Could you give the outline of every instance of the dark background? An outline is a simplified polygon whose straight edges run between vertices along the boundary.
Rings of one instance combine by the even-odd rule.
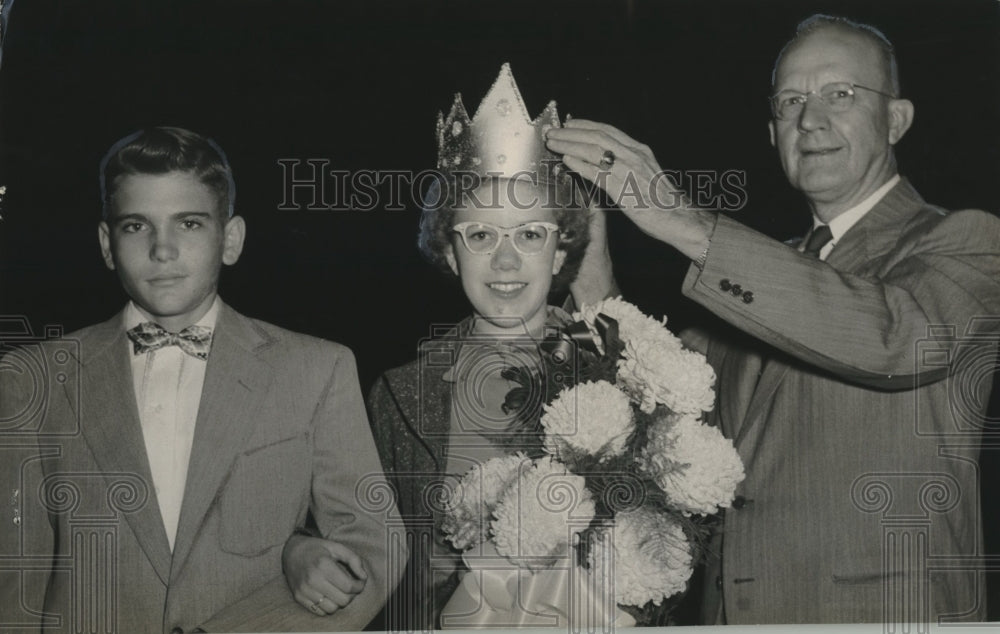
[[[897,148],[901,170],[928,200],[947,208],[1000,209],[1000,5],[994,0],[951,2],[693,2],[394,2],[215,1],[125,2],[18,0],[11,13],[0,76],[0,182],[8,186],[0,223],[0,314],[26,316],[36,331],[55,323],[69,331],[111,317],[125,302],[115,274],[103,268],[95,232],[100,212],[97,162],[112,142],[143,125],[175,124],[210,135],[227,151],[236,174],[238,211],[249,223],[244,256],[223,278],[222,297],[240,311],[286,327],[346,343],[358,356],[363,390],[385,369],[409,361],[432,323],[453,323],[469,312],[460,291],[421,259],[415,247],[417,210],[278,211],[284,193],[279,159],[327,158],[331,168],[421,170],[435,165],[434,118],[460,90],[472,112],[505,61],[510,62],[532,116],[555,98],[562,114],[610,122],[651,146],[664,168],[746,171],[748,202],[737,218],[779,239],[802,234],[809,221],[803,201],[786,183],[767,135],[769,77],[774,57],[801,19],[817,11],[844,15],[879,26],[897,47],[904,95],[916,103],[916,122]],[[687,262],[613,213],[610,233],[617,275],[625,295],[648,313],[668,315],[675,330],[707,318],[678,292]],[[984,462],[988,540],[996,533],[991,492],[996,468]]]

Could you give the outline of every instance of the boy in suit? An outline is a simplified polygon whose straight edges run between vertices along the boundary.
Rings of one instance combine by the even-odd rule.
[[[364,497],[384,483],[360,393],[354,358],[347,348],[245,317],[226,305],[216,294],[220,269],[239,260],[245,234],[245,221],[233,213],[234,183],[225,155],[211,140],[179,128],[154,128],[133,134],[114,144],[101,165],[104,218],[98,228],[105,264],[117,272],[130,301],[115,318],[69,335],[78,345],[78,357],[66,365],[67,386],[79,385],[78,398],[54,390],[47,398],[41,434],[8,425],[1,431],[28,456],[1,474],[19,495],[11,522],[4,521],[5,543],[19,542],[19,567],[0,576],[0,622],[14,630],[51,626],[67,630],[174,633],[193,631],[362,629],[380,609],[399,576],[388,572],[386,523],[398,517],[392,502],[379,506]],[[323,595],[311,597],[311,614],[294,603],[280,570],[282,545],[311,512],[320,533],[335,541],[328,554],[335,562]],[[15,420],[33,386],[24,383],[26,373],[6,372],[1,375],[3,421]]]

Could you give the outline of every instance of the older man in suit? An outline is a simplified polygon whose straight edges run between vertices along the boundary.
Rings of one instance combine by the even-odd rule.
[[[718,375],[718,402],[712,416],[738,448],[748,470],[708,562],[705,621],[736,623],[981,620],[985,615],[978,467],[979,440],[990,384],[982,375],[994,367],[1000,308],[1000,219],[977,210],[948,212],[924,202],[910,183],[898,175],[893,147],[911,126],[914,104],[900,97],[893,47],[877,29],[840,18],[816,15],[802,23],[777,60],[773,81],[771,137],[790,183],[807,196],[814,226],[797,248],[772,240],[722,215],[694,208],[661,173],[651,151],[611,126],[578,120],[549,133],[550,148],[565,155],[565,164],[617,195],[629,179],[654,185],[645,201],[623,196],[621,208],[640,228],[692,258],[683,292],[736,328],[712,334],[705,350]]]
[[[389,569],[387,525],[399,520],[393,503],[376,497],[385,484],[361,397],[353,354],[343,346],[294,333],[239,314],[216,296],[221,264],[234,264],[242,251],[245,225],[232,211],[234,185],[223,151],[208,139],[179,128],[154,128],[128,136],[113,147],[101,167],[106,209],[98,234],[106,266],[117,271],[130,301],[123,311],[108,321],[69,335],[47,363],[62,377],[45,392],[41,409],[30,405],[40,386],[28,371],[31,350],[12,351],[2,373],[3,447],[16,455],[0,472],[13,499],[1,527],[6,564],[0,572],[0,619],[4,631],[96,631],[134,634],[197,631],[359,630],[379,611],[400,576]],[[305,598],[314,614],[295,603],[281,571],[281,546],[310,513],[319,532],[332,541],[328,554],[336,563],[323,593]]]

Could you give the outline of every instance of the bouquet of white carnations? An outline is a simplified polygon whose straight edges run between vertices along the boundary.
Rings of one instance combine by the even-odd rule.
[[[521,425],[536,437],[536,451],[518,452],[491,460],[469,471],[449,498],[444,530],[454,545],[463,550],[485,545],[520,568],[537,573],[576,548],[576,561],[613,590],[614,602],[642,624],[665,624],[670,606],[663,601],[684,592],[701,550],[710,517],[731,503],[744,474],[743,465],[731,442],[699,419],[714,406],[714,373],[702,354],[688,350],[662,323],[643,314],[633,305],[615,297],[576,312],[573,337],[563,334],[561,342],[576,341],[574,346],[559,345],[545,354],[545,372],[512,369],[506,375],[521,384],[507,398],[512,408],[529,411]],[[532,394],[541,394],[542,408],[522,408]]]

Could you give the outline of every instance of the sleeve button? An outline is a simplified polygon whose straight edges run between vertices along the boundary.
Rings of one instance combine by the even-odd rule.
[[[732,287],[731,282],[727,279],[723,279],[719,282],[719,286],[722,291],[729,291]]]
[[[742,301],[748,304],[752,303],[754,299],[753,293],[750,291],[745,291],[742,295]]]
[[[733,284],[731,287],[731,293],[735,296],[740,296],[740,295],[743,291],[741,285],[737,284]]]

